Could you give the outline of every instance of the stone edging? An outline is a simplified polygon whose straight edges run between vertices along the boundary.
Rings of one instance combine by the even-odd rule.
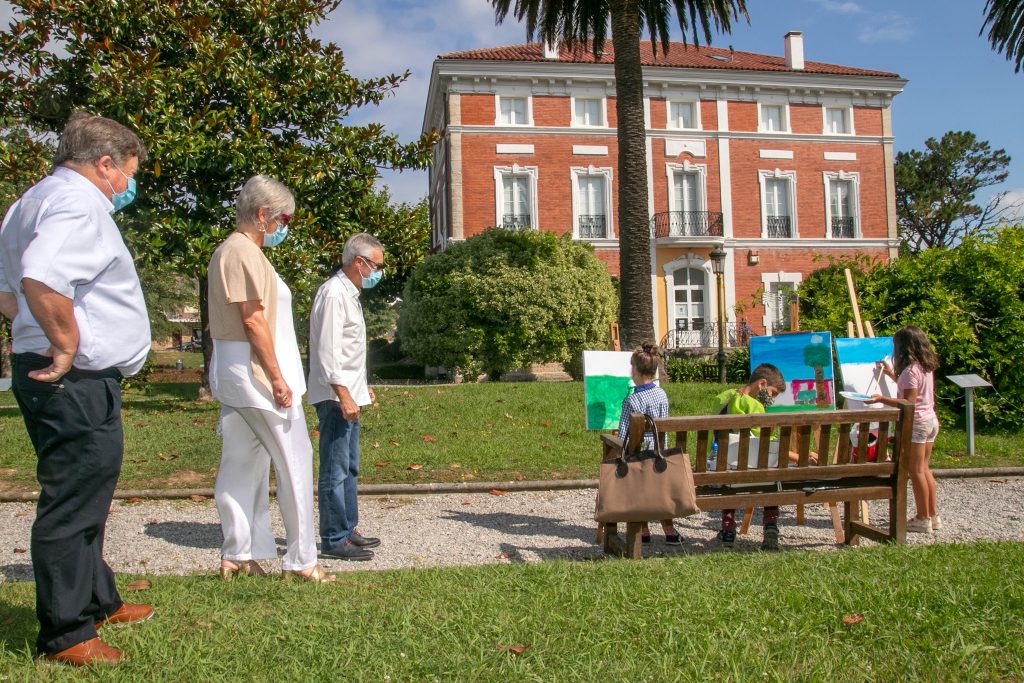
[[[487,493],[493,490],[506,492],[571,490],[578,489],[596,489],[598,484],[596,479],[580,480],[547,480],[492,482],[467,482],[408,484],[363,484],[358,487],[359,494],[365,496],[382,496],[469,493]],[[182,499],[194,497],[213,498],[214,489],[115,489],[114,498],[120,500],[137,498],[148,499]],[[991,467],[987,468],[968,468],[933,470],[934,477],[942,478],[1024,477],[1024,467]],[[0,493],[0,503],[17,502],[30,502],[38,499],[38,492]],[[270,487],[270,493],[276,493],[276,487]]]

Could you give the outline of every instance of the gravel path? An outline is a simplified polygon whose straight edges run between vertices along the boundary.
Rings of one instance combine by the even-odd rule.
[[[368,562],[322,561],[328,571],[373,570],[419,567],[541,561],[551,559],[588,560],[602,557],[601,549],[594,543],[593,490],[491,494],[424,495],[404,497],[362,497],[361,502],[361,529],[384,540],[374,559]],[[106,560],[117,573],[185,574],[210,571],[217,568],[221,538],[219,521],[213,500],[115,502],[107,525]],[[1024,540],[1024,478],[940,479],[938,493],[945,529],[934,536],[908,533],[909,543],[959,542],[977,539]],[[35,507],[32,503],[0,504],[0,581],[32,580],[29,541]],[[837,548],[825,505],[808,505],[805,526],[795,526],[794,507],[783,508],[781,522],[783,549],[827,550]],[[711,512],[677,522],[685,538],[683,547],[665,547],[656,523],[653,543],[644,549],[646,555],[687,555],[717,550],[718,512]],[[739,552],[757,551],[761,538],[760,528],[752,525],[751,532],[736,543]],[[876,524],[887,518],[887,506],[872,503],[871,518]],[[285,534],[275,504],[271,505],[281,553]]]

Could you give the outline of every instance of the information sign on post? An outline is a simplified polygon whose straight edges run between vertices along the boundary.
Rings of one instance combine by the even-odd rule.
[[[991,387],[991,384],[976,374],[966,374],[964,375],[957,375],[947,376],[947,379],[965,390],[966,402],[967,444],[967,450],[968,456],[975,456],[974,425],[974,389],[984,387]]]

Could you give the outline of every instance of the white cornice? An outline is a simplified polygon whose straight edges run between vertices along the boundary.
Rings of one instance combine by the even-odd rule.
[[[830,239],[822,238],[771,239],[751,238],[740,238],[726,241],[724,246],[740,249],[747,248],[770,249],[822,249],[833,250],[884,249],[896,247],[900,244],[899,240],[892,240],[884,238]]]
[[[663,129],[647,129],[646,134],[648,138],[673,140],[680,139],[703,139],[710,140],[723,139],[746,140],[775,144],[785,144],[793,142],[811,142],[825,144],[840,144],[871,145],[893,143],[895,138],[884,136],[842,136],[817,134],[761,133],[751,131],[701,131],[693,130],[679,131]],[[536,135],[561,135],[593,137],[598,136],[616,137],[617,133],[616,128],[588,128],[564,126],[520,126],[463,125],[448,127],[447,134],[468,134],[509,135],[521,137]]]

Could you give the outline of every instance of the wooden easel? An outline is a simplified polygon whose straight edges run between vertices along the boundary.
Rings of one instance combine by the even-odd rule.
[[[612,321],[609,325],[609,345],[611,351],[621,351],[619,331],[619,324]],[[604,524],[598,524],[596,529],[595,538],[595,543],[602,546],[604,538]],[[607,446],[605,456],[609,455]]]
[[[844,269],[845,276],[854,319],[853,321],[847,321],[847,328],[850,337],[863,338],[875,338],[875,333],[873,327],[870,321],[862,321],[859,308],[855,287],[851,270],[848,268]],[[860,501],[859,505],[860,511],[860,519],[866,524],[870,524],[869,509],[866,501]]]

